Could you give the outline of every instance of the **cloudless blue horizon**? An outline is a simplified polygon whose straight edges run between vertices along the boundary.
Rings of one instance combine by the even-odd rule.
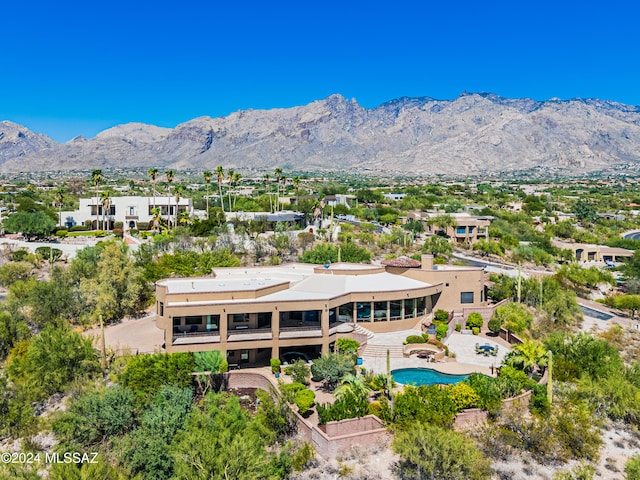
[[[634,26],[640,7],[631,1],[538,2],[532,3],[458,1],[449,5],[415,1],[343,3],[332,0],[320,3],[239,1],[232,4],[197,0],[179,3],[114,1],[97,4],[69,0],[55,3],[36,0],[27,5],[14,2],[3,6],[3,26],[0,37],[4,49],[0,65],[0,120],[14,121],[63,143],[78,135],[89,137],[120,123],[141,122],[169,128],[199,116],[223,117],[237,110],[283,108],[301,105],[338,93],[370,109],[395,98],[425,96],[441,99],[455,99],[462,92],[490,92],[508,98],[597,98],[638,106],[640,102],[640,42]]]

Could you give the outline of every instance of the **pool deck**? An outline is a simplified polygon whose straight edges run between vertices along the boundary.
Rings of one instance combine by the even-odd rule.
[[[402,343],[408,335],[420,335],[420,330],[408,330],[390,333],[377,334],[368,341],[368,345],[376,346],[376,355],[362,354],[363,362],[362,366],[368,370],[378,373],[386,373],[386,361],[385,346],[390,350],[390,370],[406,368],[430,368],[442,373],[457,374],[482,373],[488,375],[495,374],[496,369],[501,363],[504,356],[510,349],[509,343],[499,338],[488,337],[483,334],[478,336],[472,335],[465,335],[455,332],[445,342],[456,358],[448,357],[441,361],[430,362],[413,354],[409,357],[402,356]],[[475,352],[475,343],[487,344],[498,348],[498,356],[484,356]]]

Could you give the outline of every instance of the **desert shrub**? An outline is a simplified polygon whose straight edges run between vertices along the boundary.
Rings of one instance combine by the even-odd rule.
[[[473,327],[472,330],[473,335],[479,335],[480,331],[480,328],[476,327]]]
[[[148,222],[137,222],[137,230],[141,231],[145,231],[149,230],[150,223]]]
[[[294,403],[296,396],[298,392],[306,388],[304,384],[296,382],[287,384],[280,382],[279,387],[284,399],[289,403]]]
[[[26,250],[18,250],[14,252],[13,251],[12,258],[14,262],[18,262],[27,261],[27,257],[29,256],[29,252]]]
[[[494,315],[489,321],[487,325],[489,330],[494,333],[499,333],[500,330],[502,326],[502,322],[500,318]]]
[[[434,322],[437,323],[448,322],[449,313],[445,310],[439,309],[434,312]]]
[[[482,316],[478,313],[476,312],[472,312],[468,317],[466,321],[466,325],[468,329],[469,328],[473,329],[474,327],[481,328],[484,322],[484,320]]]
[[[423,336],[419,335],[408,335],[405,340],[406,344],[421,344],[426,342]]]
[[[438,340],[442,340],[446,335],[448,331],[448,325],[446,324],[441,324],[437,326],[436,333],[436,337]]]
[[[458,324],[460,323],[456,324],[455,328],[456,332],[461,332],[462,328],[462,324]]]
[[[55,232],[55,236],[61,238],[63,238],[67,236],[68,234],[68,230],[64,229],[65,230],[60,229]]]
[[[114,228],[112,231],[112,232],[116,237],[121,238],[123,237],[123,230],[120,228]]]
[[[625,465],[625,471],[628,480],[640,480],[640,455],[636,455],[629,458]]]
[[[350,391],[347,391],[342,395],[332,404],[317,404],[316,407],[320,425],[325,424],[331,421],[338,421],[351,418],[358,418],[369,414],[369,404],[366,396],[362,395],[357,395]]]
[[[396,435],[392,445],[395,452],[399,454],[401,459],[397,467],[399,477],[404,478],[455,479],[480,480],[487,480],[491,478],[491,472],[490,463],[474,443],[462,434],[436,426],[421,424],[415,424],[406,430],[400,432]]]
[[[311,367],[312,379],[315,381],[324,381],[326,388],[333,390],[344,376],[356,373],[355,364],[353,356],[340,353],[332,353],[330,352],[315,360]]]
[[[292,377],[293,382],[300,383],[304,385],[308,385],[310,380],[311,372],[310,368],[306,364],[304,360],[300,359],[290,365],[286,368],[290,371],[286,372]]]
[[[357,354],[360,346],[359,342],[353,339],[349,338],[341,338],[336,341],[336,349],[340,352],[348,354]]]
[[[478,394],[468,383],[461,382],[457,384],[447,386],[446,389],[451,399],[456,407],[457,411],[461,411],[465,409],[475,407],[478,405],[480,398]]]
[[[315,393],[311,390],[307,389],[303,389],[298,391],[295,396],[295,402],[300,414],[303,415],[312,407],[315,401]]]
[[[276,358],[271,358],[270,360],[270,364],[272,372],[273,373],[279,373],[281,368],[281,363],[280,359]]]
[[[83,231],[88,231],[89,229],[89,227],[85,225],[75,225],[77,226],[72,226],[69,230],[70,232]]]

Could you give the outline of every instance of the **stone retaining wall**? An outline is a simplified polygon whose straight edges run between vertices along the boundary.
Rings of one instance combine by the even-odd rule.
[[[477,408],[473,408],[471,409],[466,409],[455,416],[454,423],[454,428],[458,430],[463,430],[484,423],[488,420],[488,412]],[[530,390],[518,396],[502,400],[502,407],[503,411],[516,411],[526,413],[528,409],[528,404],[533,391]]]
[[[352,445],[375,446],[382,442],[387,435],[387,431],[382,421],[372,414],[364,417],[333,422],[320,426],[315,425],[304,418],[297,412],[293,410],[296,420],[296,425],[299,435],[313,446],[319,455],[327,459],[333,458],[341,452],[349,450]],[[271,392],[271,388],[278,388],[273,380],[259,373],[236,371],[225,373],[226,387],[230,389],[255,388]]]

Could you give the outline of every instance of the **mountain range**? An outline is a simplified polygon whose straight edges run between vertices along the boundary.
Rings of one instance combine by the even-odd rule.
[[[448,175],[479,175],[506,172],[539,170],[570,175],[591,172],[619,171],[640,166],[640,108],[609,101],[594,99],[551,100],[509,99],[492,94],[461,94],[455,100],[439,100],[427,97],[394,99],[370,110],[340,95],[332,95],[304,106],[282,109],[238,111],[222,118],[199,117],[170,129],[139,123],[122,124],[104,131],[93,138],[78,137],[63,144],[9,121],[0,122],[0,173],[146,167],[213,170],[219,165],[241,171],[269,171],[278,166],[290,171],[342,171],[389,174]]]

